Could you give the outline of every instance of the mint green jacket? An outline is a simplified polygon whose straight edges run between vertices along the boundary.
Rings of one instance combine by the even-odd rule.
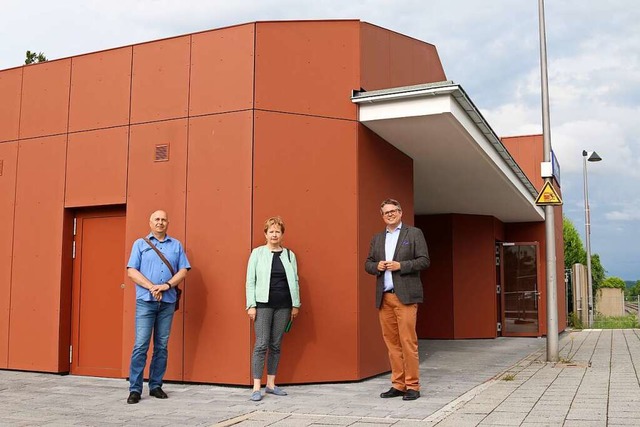
[[[273,254],[266,244],[252,250],[248,263],[246,281],[246,308],[256,307],[256,302],[268,303],[271,274],[271,269]],[[299,284],[297,270],[297,264],[295,254],[287,248],[284,248],[280,258],[284,267],[291,296],[293,307],[300,307],[300,303]]]

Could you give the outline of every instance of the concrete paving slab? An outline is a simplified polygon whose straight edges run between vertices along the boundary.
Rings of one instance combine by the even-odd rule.
[[[501,338],[494,340],[427,341],[420,342],[422,397],[415,402],[405,402],[400,399],[379,399],[378,394],[389,387],[389,374],[353,383],[287,386],[288,397],[267,396],[259,403],[249,401],[250,387],[168,383],[164,387],[171,398],[160,401],[145,395],[138,405],[126,405],[127,381],[119,380],[10,371],[0,371],[0,425],[17,426],[100,425],[217,426],[354,426],[451,426],[504,425],[536,426],[637,425],[640,413],[640,382],[636,373],[640,371],[640,330],[585,330],[562,334],[560,342],[560,353],[563,363],[547,363],[543,339]]]

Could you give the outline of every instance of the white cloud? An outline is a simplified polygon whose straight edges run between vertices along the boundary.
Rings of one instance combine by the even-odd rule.
[[[612,221],[640,221],[640,211],[613,211],[605,213],[605,219]]]

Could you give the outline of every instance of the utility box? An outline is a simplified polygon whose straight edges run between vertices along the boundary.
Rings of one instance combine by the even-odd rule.
[[[588,305],[588,297],[589,293],[587,275],[586,266],[582,264],[574,264],[572,267],[572,274],[573,278],[572,283],[573,307],[574,311],[584,326],[588,326],[588,316],[589,312]]]
[[[625,315],[624,302],[624,293],[622,289],[618,288],[599,288],[597,294],[597,312],[605,316],[615,316],[619,317]]]

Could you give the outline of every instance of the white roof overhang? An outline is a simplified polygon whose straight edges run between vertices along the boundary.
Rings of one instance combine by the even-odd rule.
[[[537,191],[460,86],[450,81],[431,84],[354,93],[351,100],[359,106],[359,121],[388,142],[413,159],[414,165],[414,202],[415,214],[439,214],[454,213],[493,216],[505,223],[544,221],[544,210],[535,204]]]

